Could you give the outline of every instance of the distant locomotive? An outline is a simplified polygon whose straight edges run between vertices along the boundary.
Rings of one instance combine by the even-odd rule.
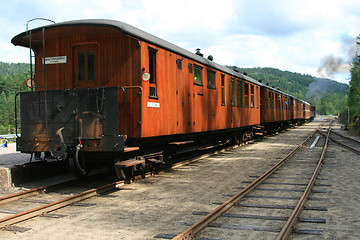
[[[51,152],[54,156],[70,161],[72,167],[80,175],[85,175],[92,164],[113,164],[124,167],[151,164],[151,161],[135,159],[122,164],[124,153],[137,149],[143,152],[162,151],[174,143],[196,143],[225,141],[229,139],[241,140],[253,135],[255,127],[262,126],[272,128],[285,123],[309,120],[312,116],[310,104],[259,82],[254,79],[213,62],[212,57],[204,58],[200,52],[193,54],[177,46],[122,22],[107,20],[78,20],[48,25],[21,33],[12,39],[13,44],[30,48],[31,70],[35,59],[35,70],[31,75],[30,83],[31,91],[20,93],[21,127],[21,137],[17,137],[17,150],[27,153]]]

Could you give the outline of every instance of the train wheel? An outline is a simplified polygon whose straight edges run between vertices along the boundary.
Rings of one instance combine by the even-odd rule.
[[[244,142],[244,143],[248,140],[248,136],[245,132],[243,135],[242,133],[242,142]]]
[[[253,131],[249,132],[249,136],[248,134],[249,138],[249,139],[253,139],[254,137],[254,132]]]

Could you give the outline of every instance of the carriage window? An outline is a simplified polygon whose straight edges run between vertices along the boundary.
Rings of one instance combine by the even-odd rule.
[[[276,94],[274,93],[272,93],[272,101],[273,109],[276,109]]]
[[[254,85],[250,85],[251,91],[250,89],[251,97],[251,108],[254,108],[255,106],[255,100],[254,93],[255,95]]]
[[[203,67],[196,65],[194,65],[194,82],[195,84],[203,86],[202,79],[202,69]]]
[[[242,83],[241,81],[237,81],[237,105],[238,107],[242,107]]]
[[[249,84],[245,82],[244,85],[244,91],[245,101],[244,105],[247,109],[249,106]]]
[[[281,109],[282,109],[281,104],[281,96],[279,93],[278,100],[278,108]]]
[[[234,90],[235,86],[235,82],[233,78],[231,80],[231,84],[230,88],[231,88],[230,92],[231,96],[230,95],[231,102],[231,106],[235,106],[235,98],[234,94],[235,94]]]
[[[290,107],[291,102],[290,98],[287,98],[286,107],[287,109],[291,109],[291,105]]]
[[[156,54],[157,50],[152,48],[149,48],[149,70],[150,76],[149,85],[150,83],[149,92],[149,97],[153,97],[157,98],[157,90],[156,71]]]
[[[88,80],[93,80],[95,79],[94,74],[95,76],[94,72],[94,68],[95,62],[94,52],[93,51],[89,51],[88,54]]]
[[[78,52],[78,79],[79,81],[94,80],[95,78],[95,55],[94,51],[89,51],[85,52]]]
[[[189,63],[188,66],[189,73],[192,74],[193,72],[193,65]]]
[[[216,72],[209,69],[207,70],[208,84],[208,88],[216,89],[215,80],[215,76]]]
[[[182,70],[182,59],[177,59],[176,62],[177,68],[180,70]]]
[[[221,102],[222,106],[225,106],[225,75],[222,74],[221,77]]]
[[[78,79],[80,81],[84,81],[85,79],[85,52],[79,52],[78,55],[78,70],[79,68]]]

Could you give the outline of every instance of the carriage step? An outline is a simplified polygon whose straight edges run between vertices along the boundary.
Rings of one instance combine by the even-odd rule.
[[[124,153],[136,151],[140,150],[139,149],[139,147],[125,147],[124,149]]]
[[[141,164],[145,163],[145,159],[129,159],[131,160],[127,160],[115,163],[115,165],[116,167],[125,168]]]
[[[132,178],[137,166],[138,165],[146,163],[144,158],[141,159],[131,159],[115,163],[115,170],[118,177],[118,178],[122,179],[126,181],[126,183],[130,183],[130,179]]]

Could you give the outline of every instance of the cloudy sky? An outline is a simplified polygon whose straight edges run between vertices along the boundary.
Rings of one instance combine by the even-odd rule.
[[[48,1],[34,0],[14,0],[3,3],[0,12],[0,61],[7,62],[29,62],[29,53],[27,49],[13,46],[10,42],[13,36],[26,30],[26,24],[29,19],[40,17],[47,18],[59,22],[71,20],[100,18],[118,20],[127,23],[175,44],[192,52],[197,48],[201,48],[205,56],[214,55],[214,61],[223,65],[235,65],[241,67],[272,67],[320,77],[326,77],[343,82],[349,82],[349,63],[355,53],[355,39],[360,33],[360,0],[212,0],[61,0],[52,0]],[[31,22],[29,28],[37,27],[46,24],[46,22]]]

